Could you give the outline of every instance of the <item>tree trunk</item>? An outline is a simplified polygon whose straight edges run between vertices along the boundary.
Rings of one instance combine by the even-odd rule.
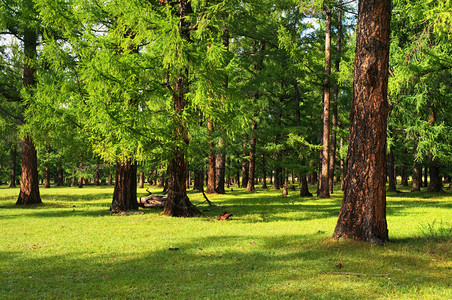
[[[263,178],[262,187],[263,189],[267,189],[267,179],[266,168],[266,164],[265,155],[263,154],[261,155],[262,163],[262,180]]]
[[[332,124],[333,128],[331,134],[331,143],[329,165],[329,192],[333,194],[334,184],[335,165],[336,157],[337,136],[336,134],[338,126],[338,105],[339,85],[337,80],[334,85],[333,100],[333,107]],[[338,11],[337,44],[336,47],[335,74],[339,74],[340,68],[341,52],[342,20],[342,11],[340,8]]]
[[[11,170],[10,179],[10,183],[9,187],[16,187],[16,171],[17,153],[17,146],[14,142],[11,154]]]
[[[301,182],[300,197],[312,197],[313,195],[309,191],[308,183],[306,175],[302,175],[301,178]]]
[[[424,187],[428,187],[428,167],[424,167],[424,180],[423,185]]]
[[[388,167],[387,165],[388,171],[387,169],[388,175],[388,184],[389,182],[388,192],[395,192],[397,191],[396,186],[396,168],[395,163],[394,152],[393,147],[390,147],[390,151],[388,155]]]
[[[247,186],[246,191],[255,191],[255,165],[256,159],[255,161],[256,147],[256,132],[257,124],[256,120],[253,119],[252,123],[250,145],[250,149],[249,170],[248,182]],[[256,103],[256,101],[253,102]]]
[[[243,146],[243,157],[242,161],[241,180],[241,187],[246,189],[249,178],[249,165],[247,157],[246,159],[247,153],[246,151],[247,147],[247,141],[248,137],[246,136],[245,135]]]
[[[64,184],[64,171],[62,167],[60,166],[59,166],[57,171],[58,175],[57,186],[63,186]]]
[[[430,183],[428,187],[428,192],[443,192],[442,178],[440,174],[440,166],[435,164],[431,166],[430,167]]]
[[[139,177],[139,188],[144,188],[144,183],[145,179],[144,176],[144,172],[140,172]]]
[[[225,171],[226,163],[224,151],[224,140],[221,136],[218,141],[218,144],[219,152],[216,156],[216,163],[215,168],[216,172],[215,179],[215,192],[218,194],[225,194]]]
[[[408,175],[407,166],[403,164],[401,167],[401,184],[404,186],[408,186]]]
[[[40,197],[39,186],[39,181],[37,167],[37,153],[34,145],[30,137],[26,136],[22,142],[22,169],[20,185],[20,193],[16,205],[21,205],[38,204],[43,202]]]
[[[421,190],[420,188],[421,186],[421,168],[415,163],[413,163],[413,168],[412,183],[412,187],[411,192],[417,192]]]
[[[210,135],[211,140],[209,144],[208,165],[207,184],[206,193],[210,194],[215,193],[215,160],[214,147],[213,136],[212,138],[213,132],[213,125],[209,117],[207,121],[208,126],[208,130]]]
[[[341,175],[341,191],[343,191],[345,187],[345,176],[346,172],[345,167],[346,169],[345,165],[346,165],[344,160],[341,156],[340,163]],[[342,150],[343,144],[343,139],[341,136],[340,141],[340,146]]]
[[[115,185],[114,189],[113,198],[110,209],[113,212],[118,212],[138,209],[137,194],[137,183],[136,179],[137,173],[137,167],[136,163],[131,160],[133,159],[129,159],[124,162],[118,162],[116,169]]]
[[[37,155],[35,147],[31,137],[27,135],[22,141],[22,168],[20,186],[20,193],[16,205],[24,205],[42,203],[39,190],[39,182],[37,166]],[[37,45],[37,34],[34,29],[25,28],[23,36],[24,57],[23,76],[23,84],[25,88],[33,88],[36,83],[34,75],[36,70],[32,65],[32,62],[36,59],[37,53],[36,49]],[[33,3],[30,1],[26,1],[24,5],[32,11],[32,7]],[[24,110],[26,109],[24,104]]]
[[[97,186],[100,186],[100,170],[99,161],[97,161],[95,172],[94,184]]]
[[[187,165],[185,158],[184,150],[188,148],[189,141],[187,126],[183,116],[186,104],[185,96],[189,91],[188,80],[188,67],[180,71],[171,89],[173,96],[173,107],[174,115],[172,120],[175,126],[174,134],[174,140],[181,142],[182,146],[175,146],[172,152],[172,157],[169,163],[168,170],[169,179],[168,180],[168,195],[163,214],[165,215],[179,217],[193,217],[202,215],[198,208],[191,203],[186,192],[186,180],[185,180]],[[190,27],[188,15],[192,12],[191,3],[187,0],[179,0],[179,10],[177,15],[179,18],[179,28],[181,36],[186,42],[190,42]]]
[[[390,33],[391,0],[372,0],[364,1],[360,0],[358,7],[357,42],[355,57],[355,66],[353,86],[354,90],[350,118],[350,130],[349,147],[347,157],[347,172],[343,200],[333,238],[347,238],[366,241],[371,243],[382,244],[388,240],[388,233],[386,217],[386,193],[385,189],[386,165],[386,143],[388,109],[387,98]]]
[[[47,165],[45,168],[45,177],[44,188],[50,188],[50,179],[51,181],[50,177],[51,177],[50,171],[50,167]]]
[[[325,78],[323,92],[323,119],[322,148],[320,158],[321,164],[321,168],[319,184],[319,198],[327,198],[330,196],[329,185],[329,170],[330,166],[329,162],[330,138],[330,87],[331,65],[331,11],[328,7],[326,11],[325,54]]]

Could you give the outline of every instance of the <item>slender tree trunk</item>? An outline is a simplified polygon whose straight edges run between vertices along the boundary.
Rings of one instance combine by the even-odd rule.
[[[407,167],[404,163],[401,167],[401,184],[404,186],[408,186],[408,174]]]
[[[387,97],[389,58],[391,4],[391,0],[360,0],[358,6],[357,43],[355,58],[355,66],[353,86],[354,90],[350,118],[350,130],[349,147],[347,157],[347,173],[343,200],[337,224],[333,236],[337,238],[347,238],[366,241],[371,243],[382,244],[388,240],[388,233],[386,217],[386,193],[385,189],[386,165],[386,143],[388,107]]]
[[[215,179],[215,192],[218,194],[225,194],[225,163],[224,144],[224,140],[221,136],[218,141],[218,146],[219,152],[216,156],[216,163],[215,168],[216,172]]]
[[[145,179],[144,172],[140,172],[139,175],[139,188],[144,188],[144,183]]]
[[[395,163],[394,152],[393,147],[390,147],[390,151],[388,155],[388,171],[387,169],[389,179],[388,182],[389,183],[388,192],[395,192],[397,191],[396,186],[396,168]]]
[[[246,136],[245,135],[243,146],[243,157],[242,161],[241,180],[241,186],[242,188],[246,188],[247,186],[249,175],[249,165],[247,157],[246,159],[247,153],[247,141],[248,137]]]
[[[115,185],[114,189],[113,198],[110,209],[113,212],[118,212],[138,209],[137,194],[137,183],[136,179],[137,173],[137,167],[136,163],[131,160],[133,159],[129,159],[124,162],[118,162],[116,169]]]
[[[11,170],[10,179],[10,183],[9,187],[16,187],[16,172],[17,154],[17,147],[16,143],[14,143],[12,148],[11,157]]]
[[[424,167],[424,180],[423,185],[424,187],[428,187],[428,167]]]
[[[338,126],[338,105],[339,85],[337,80],[334,85],[333,100],[333,107],[332,124],[333,128],[331,134],[331,143],[329,165],[329,192],[333,194],[334,184],[335,165],[336,157],[336,153],[337,139],[336,134]],[[340,70],[341,51],[342,21],[342,11],[340,8],[338,12],[337,43],[336,48],[335,73],[338,74]],[[339,5],[341,5],[341,1],[339,1]]]
[[[331,65],[331,11],[328,7],[326,11],[325,56],[325,79],[323,93],[323,122],[322,147],[320,160],[321,162],[321,168],[319,184],[319,198],[327,198],[330,196],[329,185],[329,171],[330,163],[329,165],[330,135],[330,87]]]
[[[78,188],[83,188],[83,186],[85,182],[84,178],[83,177],[79,177],[78,184]],[[81,161],[79,167],[81,171],[83,167],[83,161],[82,163]]]
[[[255,181],[255,166],[256,158],[255,160],[256,148],[256,134],[257,124],[256,120],[253,119],[252,123],[250,145],[250,156],[249,163],[248,182],[247,186],[246,191],[255,191],[255,185],[254,187]]]
[[[440,166],[434,163],[431,167],[430,165],[430,183],[428,187],[428,192],[443,192],[442,178],[440,174]]]
[[[214,147],[213,136],[212,138],[213,132],[213,125],[209,117],[207,121],[209,134],[210,134],[210,138],[211,140],[209,144],[208,165],[208,172],[206,193],[215,193],[215,160]]]
[[[262,163],[262,180],[263,178],[262,187],[263,189],[267,189],[267,179],[266,168],[266,164],[265,155],[263,154],[261,155]]]

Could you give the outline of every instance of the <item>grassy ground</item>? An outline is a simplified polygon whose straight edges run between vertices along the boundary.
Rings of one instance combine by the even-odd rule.
[[[205,212],[205,217],[193,219],[170,218],[159,215],[160,211],[146,210],[144,215],[110,216],[108,210],[113,187],[87,187],[82,188],[62,188],[40,189],[44,205],[23,208],[14,206],[19,190],[0,187],[0,299],[91,299],[95,298],[122,299],[280,299],[285,298],[340,299],[452,299],[452,193],[443,194],[407,193],[388,195],[388,223],[391,242],[383,246],[375,246],[364,243],[337,241],[330,238],[336,222],[342,196],[336,192],[331,199],[299,198],[294,191],[286,198],[280,197],[280,192],[259,190],[253,194],[235,188],[226,195],[211,195],[211,201],[226,207]],[[234,215],[231,221],[217,221],[216,217],[224,211],[231,211]],[[204,200],[199,193],[190,193],[190,198],[196,205]]]

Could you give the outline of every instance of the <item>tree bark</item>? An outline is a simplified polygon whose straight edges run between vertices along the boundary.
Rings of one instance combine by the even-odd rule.
[[[64,171],[62,167],[60,166],[59,166],[57,171],[58,175],[57,186],[63,186],[64,184]]]
[[[440,174],[440,166],[436,164],[430,166],[430,183],[428,187],[428,192],[443,192],[442,178]]]
[[[247,186],[249,173],[249,165],[247,157],[246,159],[247,153],[246,151],[247,147],[247,141],[248,137],[246,136],[244,137],[243,150],[243,155],[241,173],[241,186],[242,188],[246,188]]]
[[[185,151],[188,147],[189,142],[187,125],[183,117],[186,104],[186,99],[185,97],[189,90],[188,68],[184,68],[179,73],[173,85],[172,91],[173,107],[174,114],[173,119],[175,126],[174,134],[174,139],[181,142],[181,146],[175,146],[172,152],[172,157],[169,163],[168,170],[169,179],[168,180],[168,197],[164,208],[163,215],[179,217],[193,217],[202,215],[198,208],[191,203],[186,192],[186,176],[187,164],[185,158]],[[187,0],[178,0],[179,10],[177,15],[179,18],[179,28],[181,36],[186,42],[190,42],[190,26],[188,16],[192,12],[191,3]]]
[[[265,155],[263,154],[261,155],[262,163],[262,178],[263,182],[262,183],[262,187],[263,189],[267,189],[267,179],[266,168],[266,164]]]
[[[22,168],[20,186],[20,193],[16,205],[25,205],[42,203],[39,190],[39,182],[37,166],[37,153],[33,142],[30,136],[26,135],[22,142]],[[34,75],[36,70],[32,65],[32,61],[35,60],[37,52],[36,48],[37,46],[37,34],[35,30],[29,28],[25,28],[23,37],[24,55],[25,58],[23,70],[23,83],[25,88],[30,88],[34,87],[36,83]],[[25,5],[32,9],[32,1],[26,1]]]
[[[347,172],[343,199],[338,220],[333,237],[355,239],[377,244],[382,244],[388,240],[388,233],[386,217],[386,193],[385,189],[386,165],[386,143],[388,107],[387,96],[389,59],[391,0],[360,0],[358,6],[357,43],[355,58],[355,66],[353,86],[354,90],[350,118],[350,132],[349,147],[347,157]]]
[[[15,205],[21,205],[38,204],[43,202],[40,197],[39,186],[39,181],[37,167],[37,153],[31,138],[26,136],[22,142],[22,168],[20,186],[20,191],[18,199]]]
[[[329,165],[329,192],[333,194],[334,184],[335,165],[336,157],[337,136],[336,134],[338,126],[338,105],[339,85],[337,80],[334,85],[333,100],[332,130],[331,135],[331,143]],[[336,48],[335,73],[338,74],[340,70],[341,51],[342,31],[342,11],[340,8],[338,12],[337,43]],[[341,0],[338,4],[341,5]]]
[[[421,190],[421,168],[415,163],[413,163],[413,168],[412,183],[412,187],[411,192],[417,192]]]
[[[131,160],[133,159],[129,159],[124,162],[118,162],[116,169],[115,185],[114,189],[113,198],[110,208],[111,212],[118,212],[138,209],[137,194],[137,183],[136,179],[137,173],[137,167],[136,163]]]
[[[330,87],[331,65],[331,11],[329,7],[326,10],[325,55],[325,78],[323,92],[323,114],[322,147],[320,158],[321,164],[321,168],[319,184],[319,198],[326,198],[330,197],[329,184],[329,170],[330,166],[329,162],[330,138]]]
[[[247,186],[246,191],[255,191],[255,166],[256,158],[255,160],[256,150],[256,137],[257,121],[253,119],[251,131],[250,148],[249,170],[248,182]]]

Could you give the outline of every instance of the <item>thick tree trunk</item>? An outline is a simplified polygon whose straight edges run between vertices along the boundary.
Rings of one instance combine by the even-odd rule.
[[[322,148],[320,158],[321,164],[321,168],[319,184],[319,192],[318,196],[321,198],[327,198],[330,196],[329,185],[329,170],[330,166],[329,162],[330,138],[330,87],[331,65],[331,11],[328,7],[326,11],[325,54],[325,79],[323,91],[323,119]]]
[[[173,122],[175,124],[174,139],[181,142],[182,146],[176,146],[172,152],[172,157],[169,163],[168,170],[169,179],[168,180],[168,195],[163,214],[165,215],[179,217],[193,217],[202,215],[198,208],[191,203],[186,192],[186,180],[185,180],[187,165],[184,152],[189,143],[188,132],[187,126],[183,116],[186,104],[185,95],[189,92],[188,79],[188,69],[182,69],[178,75],[171,89],[173,94],[173,109],[174,113]],[[188,42],[190,41],[190,26],[187,16],[192,12],[191,3],[187,0],[178,0],[179,8],[178,16],[180,20],[179,24],[179,28],[182,39]]]
[[[39,182],[37,166],[37,153],[33,142],[30,136],[26,136],[22,142],[22,167],[19,198],[18,196],[17,205],[24,205],[42,203],[39,190]],[[37,44],[37,34],[33,29],[25,28],[23,36],[24,55],[23,82],[25,88],[33,88],[36,83],[34,75],[36,70],[32,65],[32,63],[36,58],[37,50],[36,52]],[[32,12],[32,7],[33,3],[30,1],[26,1],[25,4]]]
[[[144,183],[145,179],[144,172],[140,172],[139,175],[139,186],[137,187],[141,188],[144,188]]]
[[[441,166],[433,164],[435,165],[430,166],[430,183],[428,187],[428,192],[444,192],[443,189],[442,178],[440,174],[440,167]]]
[[[113,212],[118,212],[138,209],[137,194],[137,183],[136,179],[137,173],[137,167],[136,163],[131,160],[133,159],[129,159],[124,162],[118,162],[116,170],[115,185],[114,189],[113,198],[110,209]]]
[[[396,186],[396,168],[395,163],[394,152],[393,147],[390,147],[390,151],[388,155],[388,167],[387,165],[388,171],[387,169],[388,175],[388,181],[389,185],[388,188],[388,192],[395,192],[397,191]]]
[[[39,181],[37,167],[37,153],[34,145],[30,137],[26,136],[22,142],[22,168],[20,186],[20,193],[16,205],[21,205],[38,204],[43,202],[40,197],[39,186]]]
[[[309,191],[308,183],[306,175],[302,175],[301,178],[301,182],[300,197],[312,197],[313,195]]]
[[[345,182],[346,166],[345,162],[343,158],[340,159],[341,178],[341,191],[343,191],[345,187]],[[343,138],[341,136],[340,142],[340,146],[342,150],[343,144]]]
[[[16,187],[16,172],[17,154],[17,146],[14,142],[11,154],[11,168],[10,179],[10,183],[9,187]]]
[[[347,238],[366,241],[371,243],[382,244],[388,240],[388,233],[386,217],[386,196],[385,192],[386,160],[387,109],[388,111],[387,97],[390,33],[391,0],[360,0],[358,7],[357,44],[355,57],[354,90],[350,118],[350,130],[349,147],[347,157],[347,172],[343,200],[337,224],[333,236],[337,238]]]
[[[412,187],[411,192],[417,192],[421,190],[421,170],[422,168],[417,165],[415,164],[417,163],[413,163],[413,168],[412,183]]]

